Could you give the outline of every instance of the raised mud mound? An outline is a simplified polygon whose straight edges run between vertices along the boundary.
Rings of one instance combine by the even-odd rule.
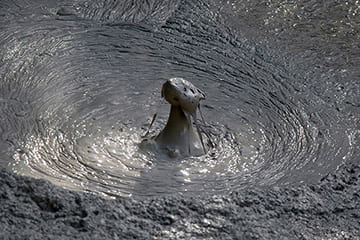
[[[336,172],[325,177],[316,185],[308,185],[300,187],[288,188],[254,189],[235,192],[227,196],[216,196],[204,198],[184,198],[180,196],[175,196],[137,200],[129,198],[120,198],[116,200],[106,200],[100,197],[90,194],[67,191],[53,185],[47,181],[18,176],[5,170],[0,172],[0,239],[7,239],[360,239],[360,165],[350,164],[340,167]]]

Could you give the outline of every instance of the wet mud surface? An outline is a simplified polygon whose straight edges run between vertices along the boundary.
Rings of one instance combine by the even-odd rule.
[[[18,176],[4,170],[0,172],[0,239],[7,239],[320,239],[359,239],[360,225],[360,165],[348,164],[335,172],[325,177],[317,184],[291,188],[282,188],[256,189],[239,191],[226,196],[215,196],[203,198],[186,198],[179,196],[174,196],[136,200],[131,198],[121,198],[114,200],[106,200],[98,196],[64,190],[43,180],[36,180],[26,177]]]
[[[0,1],[0,169],[0,239],[360,239],[360,86],[359,1],[224,1],[98,1],[17,1]],[[159,111],[159,121],[155,123],[153,135],[158,133],[165,123],[168,109],[159,103],[161,84],[171,77],[187,78],[208,94],[203,109],[207,121],[219,140],[213,155],[171,162],[149,157],[138,151],[137,145],[147,128],[153,113]]]

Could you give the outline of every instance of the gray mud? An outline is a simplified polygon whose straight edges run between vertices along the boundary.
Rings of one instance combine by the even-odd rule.
[[[68,191],[53,185],[43,180],[37,180],[16,175],[4,170],[0,174],[0,202],[2,210],[0,212],[0,239],[7,239],[359,239],[360,227],[360,165],[350,164],[342,167],[334,173],[324,177],[317,185],[309,185],[293,188],[282,188],[256,189],[239,191],[226,196],[217,196],[202,198],[185,198],[177,195],[166,197],[142,199],[121,198],[114,200],[106,200],[95,195]]]
[[[0,5],[0,169],[0,239],[360,239],[360,62],[359,1],[314,0],[294,1],[279,0],[267,1],[185,1],[142,0],[134,1],[45,1],[1,0]],[[134,147],[155,111],[159,109],[160,85],[171,77],[184,77],[206,92],[208,96],[203,109],[209,124],[219,131],[219,138],[224,141],[218,155],[205,161],[157,162],[139,157]],[[160,116],[155,129],[160,130],[168,111],[161,108]],[[183,176],[178,173],[187,169],[191,182]],[[203,178],[203,168],[211,172]]]

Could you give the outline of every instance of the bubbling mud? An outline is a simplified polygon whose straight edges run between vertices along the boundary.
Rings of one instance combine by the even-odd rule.
[[[255,141],[254,136],[261,137],[248,129],[237,133],[220,123],[211,123],[204,127],[211,136],[215,146],[200,156],[175,156],[153,149],[143,148],[142,135],[149,126],[148,124],[137,127],[135,122],[130,121],[126,124],[118,122],[112,126],[97,127],[96,131],[91,130],[91,126],[87,125],[87,130],[92,132],[91,134],[81,133],[84,129],[84,123],[78,123],[76,133],[72,134],[68,131],[57,129],[46,129],[41,134],[30,136],[13,156],[14,160],[11,164],[11,169],[18,174],[25,175],[48,180],[67,189],[97,193],[105,197],[128,196],[151,196],[160,194],[185,193],[192,194],[199,191],[210,194],[212,192],[227,191],[232,188],[230,179],[243,176],[258,163],[256,159],[261,148],[261,142]],[[161,128],[166,124],[165,119],[160,118],[154,125],[150,135],[161,132]],[[198,148],[202,150],[200,142]]]
[[[358,59],[353,48],[358,38],[348,41],[358,23],[349,15],[348,22],[350,32],[346,32],[342,20],[345,12],[339,12],[340,19],[327,24],[322,16],[308,14],[308,9],[314,9],[311,2],[305,3],[309,8],[298,8],[296,16],[305,16],[288,19],[272,4],[249,4],[259,11],[257,25],[252,28],[254,12],[245,6],[229,3],[232,7],[241,7],[234,12],[213,1],[45,1],[4,1],[5,7],[0,9],[0,18],[3,23],[0,27],[0,164],[19,174],[48,180],[65,188],[100,194],[107,197],[139,195],[154,196],[178,193],[191,195],[228,193],[237,189],[271,185],[313,183],[345,162],[357,160],[359,155],[359,83],[358,64],[348,65]],[[154,112],[159,115],[146,136],[160,151],[141,148],[142,137],[148,129]],[[187,79],[209,95],[205,101],[203,91],[179,79],[168,82],[162,91],[167,103],[160,98],[161,85],[173,76]],[[312,27],[325,26],[343,31],[344,40],[337,41],[333,32]],[[200,102],[207,123],[198,120]],[[275,24],[283,21],[291,27],[280,28]],[[313,48],[320,43],[324,48]],[[166,105],[172,108],[169,115]]]
[[[258,164],[257,157],[262,148],[261,133],[251,130],[251,126],[245,124],[241,130],[235,131],[222,123],[218,122],[199,123],[196,118],[199,111],[199,102],[205,98],[204,93],[186,80],[177,78],[166,81],[161,91],[162,96],[171,104],[171,110],[167,121],[161,112],[151,128],[150,121],[146,122],[146,112],[139,116],[139,120],[119,120],[112,123],[108,115],[106,120],[101,111],[92,111],[91,120],[87,119],[63,122],[58,126],[53,128],[38,126],[39,130],[36,134],[30,136],[22,143],[13,157],[14,161],[10,166],[13,171],[19,174],[46,179],[67,189],[97,193],[105,197],[128,196],[151,196],[161,194],[207,192],[227,191],[234,187],[229,179],[245,177],[247,172]],[[188,89],[193,89],[187,97],[184,86]],[[147,131],[150,137],[141,137]],[[111,104],[107,110],[111,111]],[[178,89],[179,83],[183,85]],[[174,98],[179,99],[173,103]],[[113,114],[118,116],[115,110]]]
[[[196,113],[198,109],[200,112],[200,100],[205,99],[205,94],[199,89],[189,82],[181,78],[172,78],[163,84],[161,94],[171,106],[168,120],[165,127],[157,136],[150,138],[144,140],[141,145],[145,148],[149,146],[154,149],[159,149],[166,152],[169,157],[199,156],[205,154],[209,144],[205,147],[204,140],[197,122]],[[193,125],[195,125],[197,132],[195,130]],[[210,144],[212,142],[208,139]]]

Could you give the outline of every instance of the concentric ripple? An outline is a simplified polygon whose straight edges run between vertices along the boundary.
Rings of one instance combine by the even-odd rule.
[[[163,7],[163,1],[147,1],[147,5],[136,4],[125,9],[122,2],[77,1],[69,3],[34,3],[34,8],[28,7],[17,10],[21,3],[8,3],[8,10],[4,15],[7,24],[1,27],[0,57],[1,63],[1,144],[2,156],[12,156],[8,167],[19,174],[46,179],[67,189],[97,193],[105,197],[128,196],[154,196],[177,193],[190,195],[226,193],[242,188],[280,184],[297,184],[314,181],[356,155],[358,130],[355,121],[345,121],[349,116],[324,100],[314,86],[317,79],[312,82],[301,72],[296,74],[288,71],[285,64],[275,64],[266,52],[256,48],[259,42],[253,43],[227,26],[218,9],[206,1],[175,1]],[[206,93],[207,97],[202,107],[207,129],[215,146],[205,156],[171,159],[157,153],[144,151],[139,145],[154,113],[158,111],[158,118],[151,130],[151,135],[157,135],[165,124],[170,106],[159,98],[162,83],[172,77],[181,77],[192,82]]]

